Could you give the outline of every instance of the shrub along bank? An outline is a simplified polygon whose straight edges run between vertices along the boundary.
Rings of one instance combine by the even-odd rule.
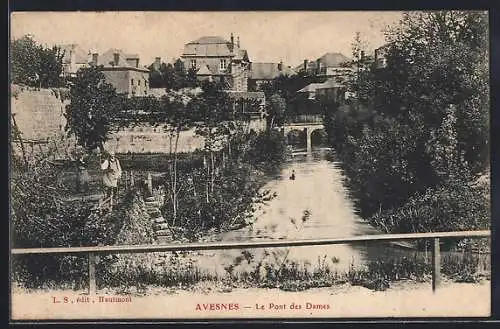
[[[387,31],[387,63],[381,68],[367,62],[367,57],[357,57],[353,64],[366,68],[356,73],[349,86],[356,97],[342,103],[324,102],[325,124],[330,141],[343,165],[349,187],[363,217],[386,232],[419,232],[488,229],[490,225],[489,183],[479,187],[476,183],[477,178],[489,170],[488,96],[487,29],[487,16],[477,12],[434,12],[405,14],[397,26]]]

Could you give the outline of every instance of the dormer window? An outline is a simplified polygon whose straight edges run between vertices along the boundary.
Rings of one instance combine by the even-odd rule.
[[[220,62],[220,70],[225,70],[227,67],[227,63],[226,59],[221,59]]]
[[[196,59],[192,59],[191,62],[191,68],[196,69],[197,65],[196,67]]]

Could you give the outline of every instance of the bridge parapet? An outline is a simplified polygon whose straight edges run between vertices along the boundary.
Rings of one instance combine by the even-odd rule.
[[[301,115],[287,116],[285,124],[288,125],[309,124],[321,124],[323,123],[323,119],[322,115],[318,114],[299,114]]]

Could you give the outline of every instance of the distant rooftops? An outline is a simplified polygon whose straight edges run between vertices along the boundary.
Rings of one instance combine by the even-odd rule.
[[[188,43],[189,44],[224,44],[229,42],[223,38],[219,36],[204,36]]]
[[[59,45],[60,49],[64,52],[63,61],[64,64],[69,64],[72,62],[72,58],[70,57],[74,56],[74,62],[77,64],[87,64],[89,60],[89,54],[86,52],[76,44],[63,44]]]
[[[271,80],[280,76],[291,76],[297,74],[290,67],[282,65],[284,63],[252,63],[250,75],[250,79],[259,80]]]
[[[112,48],[105,52],[101,55],[97,54],[92,54],[92,63],[98,66],[102,66],[106,69],[131,69],[145,72],[149,72],[149,70],[143,67],[139,67],[139,56],[136,54],[126,54],[120,49]]]
[[[335,78],[331,78],[322,83],[312,83],[297,91],[297,93],[309,93],[314,92],[319,89],[342,88],[344,85],[338,82],[337,82]]]

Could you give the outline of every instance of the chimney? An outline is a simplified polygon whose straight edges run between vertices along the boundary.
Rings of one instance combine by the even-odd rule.
[[[320,59],[317,59],[316,62],[316,71],[318,75],[320,73],[321,63]]]
[[[154,66],[153,64],[154,70],[159,71],[161,63],[161,57],[155,57]]]
[[[97,67],[98,61],[98,53],[93,53],[92,56],[92,61],[93,65],[96,65]]]
[[[232,32],[231,31],[230,42],[230,51],[233,52],[234,46],[234,37]]]
[[[280,62],[278,64],[278,70],[281,71],[282,71],[283,67],[283,63],[281,59]]]
[[[119,61],[119,53],[114,53],[114,57],[112,58],[114,58],[113,63],[114,65],[118,65]]]
[[[237,47],[240,48],[240,39],[238,35],[237,38]]]
[[[308,61],[306,58],[303,63],[303,67],[304,71],[307,71],[308,67]]]

